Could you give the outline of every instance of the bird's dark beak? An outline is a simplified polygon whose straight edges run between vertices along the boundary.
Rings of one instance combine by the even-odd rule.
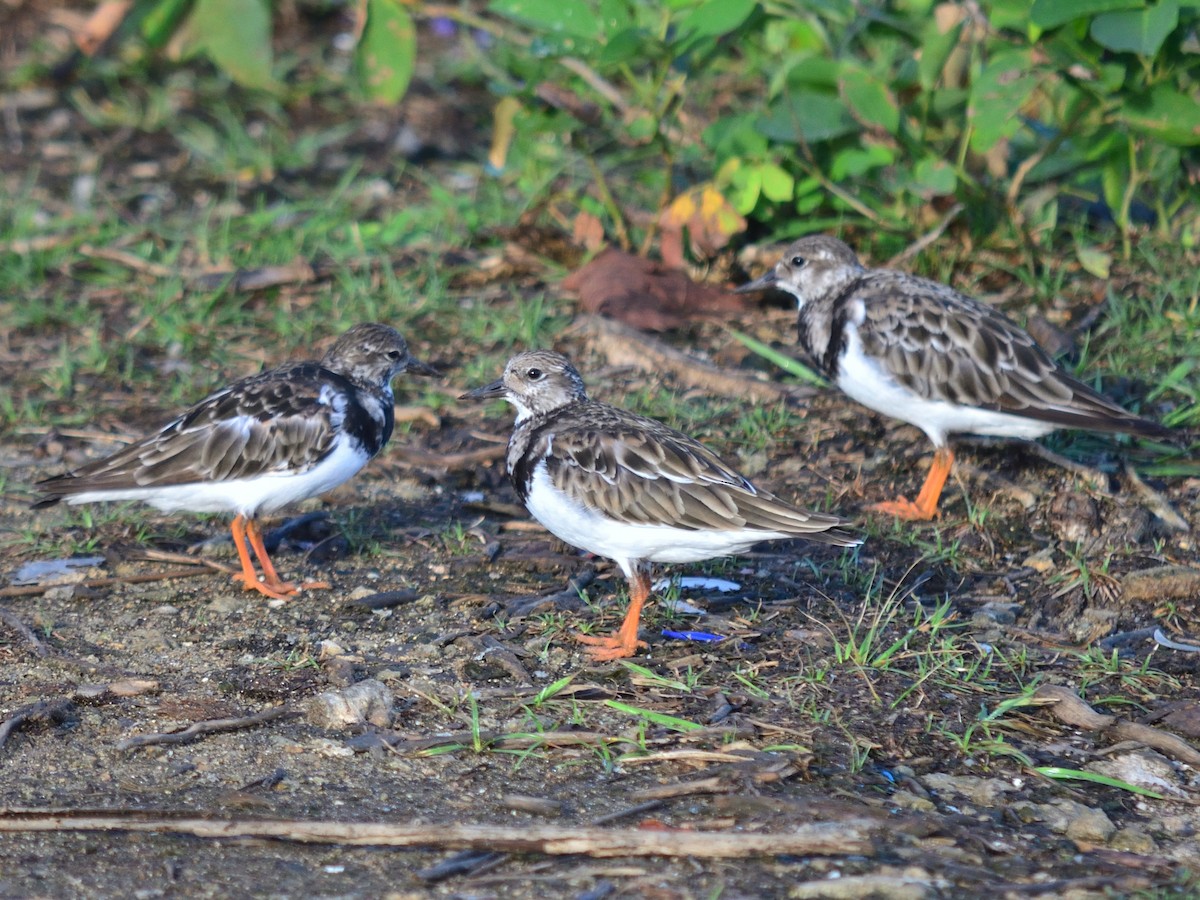
[[[760,291],[768,289],[775,285],[777,278],[774,267],[772,267],[765,272],[762,276],[735,289],[734,293],[747,293]]]
[[[404,372],[428,376],[436,376],[440,375],[439,371],[433,367],[413,357],[409,357]]]
[[[508,392],[502,379],[498,380],[487,385],[473,389],[459,396],[458,400],[483,400],[500,398],[504,398]]]

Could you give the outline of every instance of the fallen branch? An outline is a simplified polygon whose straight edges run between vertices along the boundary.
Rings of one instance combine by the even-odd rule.
[[[723,370],[711,364],[693,358],[682,352],[619,322],[597,316],[579,316],[575,321],[575,328],[589,338],[594,348],[605,357],[611,365],[631,366],[640,371],[670,374],[684,384],[713,394],[769,403],[811,395],[815,392],[808,388],[793,388]]]
[[[299,711],[288,705],[280,705],[246,717],[207,720],[195,723],[179,731],[138,735],[117,742],[116,749],[123,751],[152,745],[189,743],[209,734],[240,730],[256,726],[280,719],[299,715]]]
[[[570,578],[565,588],[546,595],[530,595],[503,602],[504,609],[512,616],[523,617],[549,609],[579,610],[583,608],[584,604],[580,595],[595,579],[598,574],[593,566],[589,566]]]
[[[1042,685],[1034,695],[1034,699],[1045,702],[1050,713],[1065,724],[1091,731],[1103,731],[1110,738],[1119,741],[1133,741],[1154,749],[1176,760],[1194,767],[1200,767],[1200,753],[1185,740],[1176,735],[1145,724],[1119,720],[1116,716],[1099,713],[1068,688],[1057,685]]]
[[[489,870],[509,858],[509,854],[469,850],[458,853],[436,865],[416,872],[417,876],[428,882],[440,881],[458,875],[477,875]],[[650,800],[590,820],[584,824],[591,827],[598,827],[634,815],[639,815],[663,806],[661,800]]]
[[[1165,496],[1151,487],[1141,478],[1132,464],[1127,460],[1124,465],[1124,473],[1135,494],[1141,501],[1143,506],[1159,519],[1171,532],[1186,533],[1190,531],[1189,524],[1171,505]]]
[[[153,574],[98,578],[72,582],[59,582],[35,585],[13,586],[0,589],[0,598],[35,596],[43,594],[56,587],[77,586],[92,589],[128,584],[148,583],[166,580],[193,577],[204,574],[209,574],[210,569],[215,567],[213,563],[196,564],[186,569],[175,569]]]
[[[356,846],[429,847],[604,857],[687,857],[732,859],[762,856],[824,856],[873,855],[872,832],[877,826],[862,819],[801,825],[790,831],[767,833],[731,833],[550,826],[505,826],[419,823],[397,824],[325,821],[221,819],[138,811],[11,809],[0,810],[0,833],[67,832],[89,831],[176,834],[215,839],[264,838],[304,843]]]
[[[53,720],[63,717],[74,705],[70,699],[58,698],[53,700],[40,700],[19,708],[6,720],[0,724],[0,747],[3,747],[12,732],[26,722],[41,720]]]
[[[479,464],[504,458],[507,452],[507,445],[500,445],[480,449],[449,454],[442,454],[421,450],[414,447],[407,447],[391,456],[388,462],[397,462],[404,465],[443,469],[451,471],[475,467]]]

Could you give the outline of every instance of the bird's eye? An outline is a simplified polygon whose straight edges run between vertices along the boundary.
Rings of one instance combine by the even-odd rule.
[[[807,262],[805,258],[798,255],[791,258],[790,265],[795,268],[800,268],[804,266]]]
[[[531,368],[526,372],[526,377],[531,381],[538,381],[545,377],[543,371],[537,368]]]
[[[394,349],[387,352],[387,357],[391,360],[399,360],[403,354],[398,350]]]

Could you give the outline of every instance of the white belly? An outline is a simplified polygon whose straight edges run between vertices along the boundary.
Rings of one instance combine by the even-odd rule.
[[[785,533],[739,529],[730,531],[693,530],[662,525],[618,523],[587,507],[572,502],[552,486],[543,461],[535,470],[527,503],[530,513],[556,537],[574,546],[611,559],[618,563],[627,576],[631,576],[636,562],[678,563],[695,562],[745,551],[760,541],[796,537]]]
[[[857,329],[850,325],[847,329],[847,344],[839,363],[837,383],[839,388],[854,400],[880,413],[912,424],[924,431],[936,446],[945,446],[947,434],[964,433],[1027,439],[1032,439],[1049,433],[1057,427],[1051,423],[952,403],[947,401],[923,398],[896,382],[877,361],[864,355]]]
[[[251,517],[261,513],[269,514],[291,503],[324,493],[343,483],[359,471],[370,458],[359,448],[353,447],[348,439],[342,437],[328,456],[312,469],[300,474],[279,473],[239,479],[107,491],[101,490],[77,494],[64,498],[69,504],[111,501],[142,501],[162,511],[225,512]]]

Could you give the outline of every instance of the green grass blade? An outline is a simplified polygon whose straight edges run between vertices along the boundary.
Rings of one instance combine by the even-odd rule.
[[[551,683],[540,690],[532,699],[532,705],[537,707],[559,693],[571,682],[574,677],[574,672]]]
[[[746,334],[731,328],[728,333],[753,352],[770,362],[774,365],[804,382],[813,385],[826,385],[826,380],[805,365]]]
[[[614,700],[606,700],[605,705],[617,710],[672,730],[683,732],[689,732],[701,729],[703,726],[697,723],[658,712],[637,707]]]
[[[1081,770],[1070,769],[1054,766],[1043,766],[1033,768],[1038,773],[1050,778],[1058,780],[1073,780],[1086,781],[1120,789],[1155,799],[1166,799],[1163,795],[1148,789],[1123,781],[1100,774]]]
[[[683,682],[665,677],[645,667],[627,660],[619,659],[616,661],[633,674],[657,686],[673,689],[686,693],[690,693],[689,687]]]

